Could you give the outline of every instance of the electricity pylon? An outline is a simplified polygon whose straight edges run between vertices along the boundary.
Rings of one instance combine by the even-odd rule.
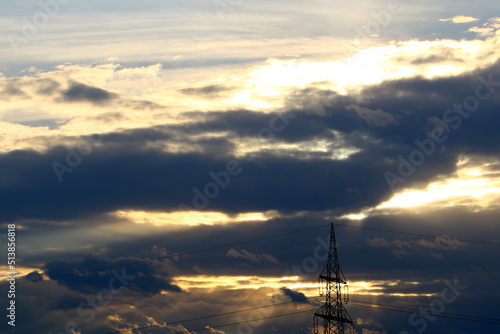
[[[314,334],[319,334],[319,326],[318,322],[319,318],[323,318],[323,334],[335,334],[354,333],[353,322],[343,304],[343,301],[348,304],[348,296],[347,283],[339,264],[335,236],[334,226],[332,222],[331,226],[329,250],[327,265],[321,273],[318,280],[320,287],[320,296],[326,295],[326,299],[324,304],[319,310],[315,312],[313,321],[314,329]]]

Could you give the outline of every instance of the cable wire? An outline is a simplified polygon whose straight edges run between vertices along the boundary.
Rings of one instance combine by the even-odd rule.
[[[373,305],[385,307],[392,307],[398,309],[403,309],[415,311],[420,311],[420,309],[409,307],[400,306],[396,306],[385,304],[369,302],[354,300],[351,299],[351,302],[356,303]],[[474,320],[487,320],[497,322],[500,324],[500,319],[483,317],[466,315],[467,314],[461,314],[445,312],[440,312],[440,314],[441,314],[460,317],[466,317],[470,318]],[[361,305],[355,305],[358,306],[363,306]]]
[[[490,245],[498,246],[499,244],[497,243],[481,241],[474,240],[462,239],[446,236],[437,236],[421,234],[413,233],[398,231],[384,229],[359,226],[355,226],[343,224],[334,224],[335,226],[353,228],[357,229],[361,229],[375,231],[387,233],[391,233],[405,235],[415,236],[427,238],[440,238],[451,239],[470,243]]]
[[[440,318],[459,320],[478,323],[484,323],[489,324],[500,325],[500,319],[491,319],[494,321],[490,321],[475,319],[468,319],[465,317],[471,317],[467,315],[462,315],[459,317],[450,316],[446,315],[441,315],[445,313],[441,313],[439,314],[432,314],[433,317]],[[374,306],[359,304],[355,304],[355,303],[351,306],[365,307],[384,310],[398,312],[403,313],[412,314],[420,310],[416,309],[415,308],[414,312],[398,309],[396,308],[390,308],[376,305],[375,303]]]
[[[131,262],[123,264],[104,267],[92,269],[54,276],[50,277],[51,280],[61,278],[80,275],[129,266],[142,263],[147,263],[159,260],[162,260],[179,256],[184,256],[219,249],[270,239],[311,230],[330,226],[330,223],[298,230],[251,239],[238,242],[232,243],[195,250],[182,253],[179,253]],[[358,226],[354,226],[345,224],[334,223],[335,226],[375,231],[387,233],[391,233],[405,235],[417,236],[431,239],[441,237],[441,238],[452,239],[464,242],[498,246],[497,243],[479,241],[475,240],[460,239],[446,236],[447,237],[413,233],[391,230]],[[15,282],[19,284],[38,282],[40,280],[27,280]],[[10,284],[1,284],[0,287],[7,286]]]
[[[193,321],[222,316],[245,312],[253,310],[299,302],[306,300],[314,299],[323,297],[318,296],[316,297],[304,298],[282,303],[278,303],[236,311],[201,317],[172,322],[168,324],[146,326],[138,328],[132,328],[105,333],[108,334],[117,334],[147,329],[171,326]],[[401,313],[412,314],[420,310],[419,309],[409,307],[395,306],[384,304],[354,300],[351,300],[350,305],[358,307],[373,308],[373,309],[397,312]],[[441,318],[488,324],[500,325],[500,319],[480,317],[471,316],[469,315],[442,312],[439,314],[432,314],[437,318]],[[301,313],[310,312],[318,309],[316,308],[306,310],[259,318],[251,320],[218,325],[211,325],[212,328],[219,328],[257,321],[292,315]],[[172,333],[173,334],[189,333],[193,331],[207,330],[207,327],[202,328]]]
[[[218,325],[213,325],[209,327],[215,328],[219,328],[237,325],[240,324],[253,322],[255,321],[271,319],[281,317],[297,314],[315,311],[317,309],[311,309],[282,314],[280,315],[271,316],[250,320]],[[132,331],[133,332],[139,330],[154,328],[164,327],[171,326],[171,324],[164,324],[165,325],[160,325],[146,326],[138,328],[133,328],[110,332],[105,334],[115,334],[124,333]],[[174,334],[191,333],[192,331],[196,331],[207,330],[207,327],[191,330],[187,330],[179,332],[169,333]],[[174,322],[173,324],[178,324],[178,322]]]
[[[293,231],[277,234],[267,236],[243,241],[205,248],[186,252],[182,253],[177,253],[169,255],[157,257],[150,259],[135,261],[123,264],[104,267],[75,272],[61,275],[57,275],[50,277],[51,280],[59,278],[74,276],[107,270],[116,268],[125,267],[132,265],[143,263],[148,263],[154,261],[166,259],[175,257],[179,256],[183,256],[195,254],[208,251],[230,247],[269,239],[316,229],[325,227],[331,224],[325,224]],[[16,282],[16,284],[20,284],[31,283],[41,281],[39,280],[27,280],[25,281]],[[10,284],[2,284],[0,287],[7,286]]]

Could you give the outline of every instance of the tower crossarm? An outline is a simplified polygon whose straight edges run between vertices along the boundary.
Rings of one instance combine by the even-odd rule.
[[[320,278],[330,282],[334,282],[342,284],[347,284],[347,283],[344,279],[340,278],[334,277],[323,275],[319,275]]]
[[[340,322],[343,323],[353,324],[353,322],[352,320],[348,318],[335,316],[322,314],[315,313],[315,315],[319,317],[327,320]]]

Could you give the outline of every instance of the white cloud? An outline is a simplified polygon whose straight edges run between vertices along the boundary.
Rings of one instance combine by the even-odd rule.
[[[378,126],[386,126],[390,124],[398,125],[398,122],[393,115],[384,111],[380,109],[374,110],[365,107],[361,107],[354,105],[350,105],[346,108],[353,111],[362,119],[367,123],[371,125]]]
[[[367,244],[374,247],[389,247],[390,245],[385,238],[375,237],[375,238],[367,240]]]
[[[220,330],[218,330],[209,326],[204,327],[209,330],[210,333],[219,334],[225,334],[225,332]]]
[[[422,240],[392,240],[388,241],[384,238],[376,237],[372,239],[367,239],[367,244],[373,247],[387,247],[392,246],[400,249],[407,248],[428,248],[446,250],[457,250],[467,245],[467,242],[462,241],[455,238],[450,237],[443,235],[445,236],[439,236],[432,240],[420,239]]]
[[[490,37],[495,35],[499,31],[500,27],[500,18],[498,17],[494,17],[496,18],[491,18],[485,23],[480,26],[471,27],[471,28],[466,31],[469,32],[474,32],[476,33],[478,37]]]
[[[470,32],[474,32],[478,34],[476,35],[480,37],[493,36],[494,34],[494,29],[489,27],[472,27],[466,31]]]
[[[441,19],[438,21],[447,22],[445,21],[450,21],[457,24],[463,23],[467,23],[477,21],[480,19],[474,17],[461,15],[457,15],[459,16],[450,17],[452,18]]]
[[[267,254],[254,254],[244,249],[240,251],[238,251],[234,249],[229,249],[226,255],[226,256],[234,258],[242,258],[257,263],[263,262],[267,262],[277,264],[279,264],[279,262],[276,258],[271,255]]]

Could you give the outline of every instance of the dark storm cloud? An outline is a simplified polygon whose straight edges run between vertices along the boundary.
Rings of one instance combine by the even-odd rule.
[[[49,79],[38,79],[33,83],[36,87],[38,94],[45,95],[59,95],[55,99],[56,102],[63,103],[86,102],[98,106],[103,106],[112,103],[118,106],[139,110],[160,109],[164,107],[154,102],[143,100],[137,100],[125,98],[116,93],[100,88],[69,80],[67,89],[61,89],[60,84],[59,83]]]
[[[33,271],[25,276],[25,278],[29,281],[35,282],[37,281],[41,281],[43,278],[41,274],[36,271]]]
[[[183,147],[190,152],[201,152],[207,155],[211,155],[213,158],[218,157],[226,158],[228,154],[234,150],[234,144],[230,142],[227,138],[209,137],[195,139],[190,136],[186,135],[185,131],[173,126],[159,126],[151,128],[127,130],[120,132],[109,133],[102,136],[102,141],[109,147],[115,146],[120,151],[125,143],[129,150],[143,150],[145,145],[152,144],[164,144],[168,147],[177,145]]]
[[[204,96],[215,97],[219,95],[219,93],[232,90],[233,88],[222,85],[215,84],[213,85],[209,85],[201,87],[193,88],[188,88],[180,89],[180,92],[187,95],[195,95]]]
[[[361,94],[364,104],[371,109],[382,109],[386,112],[392,114],[399,122],[398,126],[379,127],[367,126],[353,120],[345,120],[349,116],[332,108],[326,108],[333,116],[329,121],[332,127],[344,131],[358,131],[371,133],[374,137],[400,144],[414,145],[413,140],[427,138],[428,133],[435,127],[428,121],[433,117],[442,119],[445,112],[456,104],[462,104],[467,97],[475,94],[477,86],[481,83],[477,80],[480,74],[485,80],[492,74],[495,81],[500,83],[500,71],[495,67],[496,72],[488,71],[480,73],[451,78],[431,80],[421,79],[410,79],[387,82],[377,86],[365,89]],[[493,130],[494,126],[500,124],[500,115],[497,111],[497,107],[500,101],[500,89],[497,85],[497,92],[487,100],[481,102],[480,108],[463,121],[458,131],[451,133],[446,145],[450,150],[479,149],[479,151],[490,150],[494,147],[498,148],[498,137]],[[457,117],[456,113],[450,115]],[[482,136],[477,132],[483,132]]]
[[[303,114],[302,111],[296,112],[285,112],[277,114],[272,114],[247,110],[236,110],[225,112],[211,112],[205,115],[205,121],[188,124],[176,128],[190,134],[196,134],[206,132],[229,132],[239,137],[248,138],[270,138],[291,143],[319,138],[331,139],[333,141],[335,138],[326,124],[325,119],[318,116]],[[193,117],[201,115],[198,113],[193,113]],[[268,135],[271,130],[272,136]]]
[[[54,147],[46,152],[14,151],[0,156],[0,165],[4,171],[0,177],[0,193],[5,199],[0,205],[2,218],[7,221],[21,218],[64,219],[130,208],[149,210],[176,211],[181,203],[191,207],[235,213],[239,212],[276,210],[286,212],[335,210],[340,213],[373,206],[393,195],[384,177],[386,171],[397,171],[402,157],[408,159],[409,154],[417,148],[415,141],[428,140],[429,132],[441,124],[429,120],[442,118],[444,112],[473,94],[481,82],[478,78],[500,82],[500,73],[498,64],[486,70],[456,77],[431,80],[418,78],[391,81],[366,88],[357,96],[341,96],[333,92],[308,89],[293,96],[292,110],[279,115],[270,115],[244,110],[208,113],[204,120],[181,125],[167,125],[106,134],[100,147],[93,147],[92,154],[78,158],[61,147]],[[500,96],[498,92],[480,103],[480,108],[463,119],[459,128],[451,131],[448,123],[447,141],[442,145],[436,145],[435,150],[401,186],[422,186],[439,176],[452,173],[461,154],[498,155],[500,144],[498,133]],[[336,143],[342,138],[346,145],[358,148],[358,152],[343,160],[326,159],[324,154],[308,155],[281,154],[273,150],[261,150],[251,162],[243,158],[235,159],[231,138],[260,137],[275,143],[291,143],[321,139]],[[210,173],[225,173],[228,162],[235,160],[241,172],[231,177],[227,186],[219,187],[215,196],[207,196],[207,185],[214,181]],[[105,100],[111,95],[81,84],[74,84],[75,98]],[[166,153],[150,146],[155,142],[168,146],[183,143],[192,149],[192,153]],[[52,167],[54,161],[68,166],[76,161],[78,166],[63,174],[64,182],[59,183]],[[322,113],[307,108],[315,100],[321,101]],[[384,116],[384,122],[373,122],[370,111]],[[274,126],[279,128],[266,137],[261,135],[263,129],[270,129]],[[226,137],[211,137],[213,133],[230,132]],[[205,135],[200,139],[190,139],[194,135]]]
[[[61,93],[63,101],[68,102],[89,102],[93,104],[100,105],[107,103],[114,99],[118,98],[117,94],[111,93],[106,90],[90,86],[80,83],[76,82],[72,82],[68,88],[68,89],[62,91]]]
[[[232,177],[227,187],[219,190],[219,195],[209,201],[194,199],[197,191],[206,192],[205,186],[214,180],[210,174],[228,170],[228,161],[232,161],[233,156],[209,156],[199,153],[174,154],[126,145],[110,145],[109,149],[94,147],[92,153],[78,160],[75,156],[79,152],[57,147],[45,153],[25,151],[12,151],[0,157],[4,172],[0,176],[0,194],[4,199],[0,205],[2,219],[8,221],[20,218],[33,218],[64,219],[129,208],[176,211],[181,203],[197,208],[203,205],[208,209],[228,212],[263,211],[271,210],[288,211],[337,209],[342,212],[374,205],[392,195],[382,175],[387,168],[396,166],[397,161],[388,160],[398,151],[373,148],[343,161],[321,160],[305,160],[276,157],[270,154],[257,156],[253,162],[239,161],[240,174]],[[442,154],[431,160],[416,173],[414,181],[430,180],[438,173],[448,173],[454,169],[453,157]],[[53,167],[55,161],[67,167],[72,164],[71,172],[64,172],[60,184]]]
[[[163,131],[154,128],[150,129],[127,130],[120,132],[109,133],[103,135],[102,141],[108,144],[122,144],[126,143],[130,145],[136,144],[141,146],[149,142],[163,141],[171,139],[173,136],[165,131]]]
[[[60,83],[49,78],[40,78],[24,77],[22,78],[9,78],[5,79],[0,91],[0,99],[9,100],[14,98],[31,99],[39,95],[43,97],[48,96],[53,96],[56,102],[61,103],[87,102],[98,106],[102,106],[111,103],[127,108],[142,110],[164,108],[162,106],[150,101],[140,100],[135,100],[124,98],[117,94],[104,89],[88,85],[78,82],[72,80],[67,83],[68,87],[63,89]]]
[[[111,280],[115,280],[117,286],[123,286],[139,292],[145,295],[157,294],[164,290],[176,292],[181,292],[180,288],[170,282],[170,277],[164,273],[160,273],[156,271],[150,262],[140,262],[142,259],[134,258],[122,258],[114,260],[90,255],[83,258],[74,259],[70,262],[58,260],[51,261],[45,264],[44,268],[48,277],[56,281],[61,285],[65,286],[74,291],[90,294],[110,285]],[[134,264],[123,267],[124,264],[128,264],[134,262]],[[95,270],[102,268],[114,268],[112,269]]]

